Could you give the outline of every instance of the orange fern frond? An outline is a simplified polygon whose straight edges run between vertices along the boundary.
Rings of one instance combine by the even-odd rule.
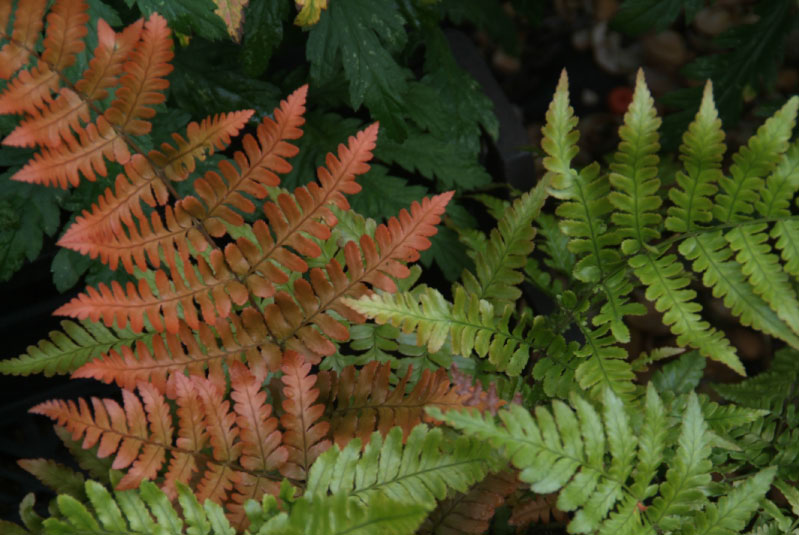
[[[554,493],[551,494],[529,496],[514,504],[509,521],[510,526],[516,526],[520,529],[530,524],[547,524],[551,522],[565,523],[569,516],[564,512],[557,509],[556,505],[558,494]]]
[[[327,168],[320,167],[317,173],[322,187],[315,183],[295,189],[293,196],[282,192],[274,202],[266,202],[262,208],[270,225],[261,220],[256,221],[252,228],[257,244],[243,237],[225,248],[226,260],[236,273],[242,277],[255,296],[270,297],[275,293],[272,283],[282,284],[289,280],[284,273],[267,264],[274,263],[294,272],[302,273],[308,270],[308,265],[299,254],[309,258],[317,258],[321,253],[319,246],[305,235],[324,240],[331,236],[330,228],[337,222],[330,208],[331,203],[345,210],[350,206],[342,193],[357,193],[361,188],[355,181],[355,177],[369,170],[367,162],[371,159],[377,136],[378,125],[374,124],[349,139],[347,146],[339,145],[338,158],[329,153],[326,160]]]
[[[145,382],[150,383],[163,393],[167,391],[167,382],[170,374],[187,372],[191,375],[204,375],[209,368],[212,373],[219,373],[215,369],[239,356],[248,349],[238,345],[231,348],[219,348],[216,334],[203,324],[196,335],[182,320],[177,334],[166,333],[153,336],[149,342],[152,348],[140,340],[134,347],[122,346],[119,351],[113,350],[85,364],[73,372],[72,378],[92,378],[108,383],[114,382],[123,389],[133,390],[138,383]],[[245,333],[238,333],[240,338]]]
[[[88,12],[88,4],[83,0],[68,0],[55,3],[47,18],[47,28],[44,43],[44,49],[41,59],[57,72],[74,64],[77,54],[84,50],[85,46],[83,39],[88,32],[87,24],[89,19]]]
[[[42,27],[43,15],[47,5],[47,0],[27,0],[23,9],[16,9],[12,34],[9,42],[0,49],[0,79],[9,79],[18,69],[27,64],[29,55],[32,53]],[[8,5],[4,19],[6,23],[11,6]],[[6,24],[2,26],[4,32]],[[7,5],[11,2],[2,2]]]
[[[185,269],[180,270],[174,265],[172,271],[181,274],[170,279],[164,270],[156,270],[154,280],[155,292],[143,278],[138,281],[138,286],[128,282],[124,289],[118,282],[112,281],[111,289],[101,282],[96,289],[89,287],[86,294],[80,294],[56,310],[55,314],[84,319],[89,317],[94,321],[103,320],[106,325],[129,325],[137,333],[143,330],[145,316],[156,331],[178,332],[180,312],[190,328],[198,329],[200,324],[197,308],[199,308],[204,321],[209,324],[214,324],[217,318],[229,317],[233,304],[243,305],[250,299],[247,290],[228,269],[219,250],[215,249],[210,252],[210,263],[199,257],[194,265],[190,264],[186,253],[182,259]]]
[[[253,111],[245,110],[204,119],[200,124],[193,122],[187,126],[188,141],[178,134],[173,134],[177,148],[165,143],[161,147],[161,151],[150,151],[149,160],[136,154],[125,167],[125,173],[118,176],[113,191],[109,187],[90,212],[85,211],[58,241],[59,245],[99,258],[115,270],[120,260],[128,272],[133,273],[133,259],[141,270],[146,270],[145,252],[149,255],[151,263],[156,266],[160,264],[158,247],[162,245],[166,258],[174,254],[174,241],[188,234],[194,223],[185,211],[178,209],[181,224],[176,224],[175,212],[169,206],[166,217],[170,229],[178,228],[171,238],[165,241],[164,231],[152,234],[152,228],[163,229],[160,216],[155,212],[148,214],[153,225],[147,225],[148,217],[141,209],[140,200],[144,200],[150,206],[162,205],[168,200],[168,193],[160,177],[154,171],[150,162],[156,162],[168,178],[181,179],[194,169],[196,161],[225,148],[246,123]],[[208,245],[204,238],[195,235],[194,242],[202,251]],[[143,238],[139,228],[148,233]],[[139,221],[138,229],[133,217]]]
[[[223,503],[226,499],[231,488],[238,483],[240,476],[230,465],[236,461],[240,455],[242,446],[238,439],[239,431],[236,425],[236,416],[230,411],[229,401],[223,400],[223,392],[213,381],[194,376],[192,380],[199,394],[206,417],[205,421],[214,462],[205,472],[196,489],[198,500],[210,499],[217,503]]]
[[[15,180],[46,185],[57,185],[65,189],[68,185],[77,186],[80,181],[79,170],[89,182],[96,180],[96,175],[106,176],[105,160],[126,164],[131,156],[129,142],[120,135],[123,133],[137,135],[149,133],[151,125],[147,120],[156,113],[150,106],[164,101],[165,97],[162,91],[168,87],[168,82],[164,77],[173,69],[168,62],[172,57],[170,33],[165,20],[154,12],[145,23],[140,39],[130,54],[123,67],[125,72],[121,79],[110,107],[92,123],[88,124],[85,128],[70,124],[78,138],[68,135],[62,144],[43,148],[35,157],[11,178]]]
[[[324,404],[313,404],[319,396],[319,390],[313,387],[316,381],[315,376],[309,375],[311,365],[305,362],[299,354],[292,351],[286,351],[284,356],[282,370],[285,374],[280,378],[285,386],[283,390],[284,398],[282,406],[284,412],[280,420],[285,432],[283,437],[288,453],[288,460],[280,469],[284,476],[299,480],[304,480],[312,462],[332,444],[326,438],[330,426],[327,421],[317,422],[324,414]]]
[[[169,62],[173,57],[171,36],[166,20],[154,12],[145,23],[141,40],[124,65],[124,74],[120,81],[120,86],[116,91],[114,100],[104,114],[108,122],[119,127],[125,132],[134,135],[144,135],[151,131],[151,123],[146,120],[155,116],[155,110],[150,106],[162,103],[166,98],[163,92],[169,85],[165,77],[173,70]]]
[[[172,134],[176,147],[163,142],[159,150],[153,150],[148,155],[151,161],[163,170],[167,179],[173,181],[181,181],[186,179],[195,168],[195,162],[213,154],[215,150],[224,150],[230,143],[231,137],[237,135],[253,114],[255,110],[243,110],[234,112],[217,114],[203,119],[200,123],[192,122],[188,125],[186,135],[187,139],[176,133]]]
[[[349,146],[339,148],[339,158],[328,156],[328,170],[320,169],[319,174],[322,187],[314,184],[296,189],[294,195],[280,194],[276,203],[266,203],[264,207],[270,226],[260,220],[251,227],[258,244],[243,237],[225,248],[224,259],[217,249],[210,253],[210,266],[201,256],[196,259],[197,270],[192,269],[186,249],[181,254],[183,269],[171,264],[171,278],[162,270],[156,271],[156,294],[140,283],[138,291],[131,285],[125,293],[100,285],[97,291],[82,294],[58,309],[56,313],[80,318],[91,317],[101,318],[110,325],[114,318],[140,332],[145,313],[155,329],[177,333],[177,306],[178,302],[189,326],[198,329],[199,322],[194,303],[201,308],[203,320],[210,324],[229,315],[232,304],[243,305],[249,297],[248,291],[259,297],[270,297],[274,292],[273,283],[285,283],[289,278],[277,265],[295,272],[305,272],[308,264],[296,253],[312,258],[321,254],[321,250],[306,234],[319,239],[330,238],[330,225],[335,224],[335,218],[327,205],[349,206],[342,194],[360,191],[354,180],[355,175],[366,171],[377,134],[377,124],[350,138]],[[334,325],[334,320],[326,315],[319,315],[305,307],[314,317],[311,322],[322,328],[325,333],[338,339],[347,336],[347,331]],[[330,353],[329,342],[305,328],[300,335],[305,337],[312,352],[324,346],[326,354]],[[197,180],[194,187],[209,204],[213,188],[208,181]],[[59,243],[63,245],[75,243],[71,227]],[[417,222],[419,237],[436,229]],[[122,249],[102,250],[111,264],[119,259],[112,254]],[[282,315],[288,314],[289,302],[282,296],[277,296],[276,303],[283,303]],[[400,276],[398,269],[378,263],[374,268],[393,269],[392,274]],[[131,167],[143,159],[137,155],[126,168],[131,176]],[[88,216],[72,227],[79,227],[88,220]],[[437,209],[432,205],[428,213],[435,214]],[[390,253],[407,256],[407,252],[394,253],[393,248]],[[122,260],[132,267],[131,259]],[[406,235],[400,235],[399,240],[406,240]],[[144,219],[139,207],[138,217]],[[409,234],[413,243],[413,228]],[[124,223],[132,225],[129,217]],[[363,280],[371,282],[370,275]],[[122,231],[114,229],[118,236]],[[238,280],[244,281],[245,289]]]
[[[420,527],[419,533],[427,535],[483,534],[489,530],[490,522],[494,515],[497,508],[504,503],[506,498],[518,487],[518,480],[513,472],[508,471],[500,473],[488,475],[485,479],[470,489],[468,493],[456,495],[441,502]]]
[[[425,407],[434,406],[446,410],[463,407],[466,395],[458,393],[447,377],[446,371],[441,369],[434,373],[429,370],[424,370],[412,391],[406,394],[406,387],[411,376],[410,369],[393,389],[390,384],[391,370],[390,364],[383,364],[373,361],[357,371],[354,366],[347,367],[338,375],[332,372],[320,372],[318,383],[322,397],[328,406],[335,405],[330,414],[331,432],[336,444],[342,447],[354,438],[360,438],[365,445],[370,435],[377,430],[385,436],[393,426],[402,426],[404,440],[415,426],[423,421],[430,421],[424,411]]]
[[[170,446],[171,437],[164,434],[172,428],[163,420],[169,415],[163,411],[164,399],[152,386],[141,384],[140,392],[145,400],[145,408],[136,395],[126,389],[122,391],[124,409],[115,400],[91,398],[94,416],[83,398],[79,399],[77,406],[74,401],[51,400],[33,407],[30,412],[47,416],[70,431],[74,440],[84,437],[82,448],[90,448],[99,442],[98,457],[103,458],[113,454],[115,458],[111,468],[124,469],[135,463],[133,476],[124,478],[119,488],[135,488],[142,479],[155,477],[164,459],[163,450]],[[151,428],[148,432],[148,419]]]
[[[282,444],[282,435],[278,428],[278,419],[272,415],[271,405],[266,404],[266,393],[260,388],[264,378],[253,374],[242,362],[234,362],[230,367],[231,393],[238,426],[241,430],[242,449],[240,462],[241,466],[250,471],[242,473],[236,492],[232,496],[231,508],[234,524],[241,525],[246,517],[243,506],[247,499],[259,500],[265,493],[277,494],[280,488],[276,481],[251,473],[256,471],[261,473],[277,470],[289,460],[289,450]]]
[[[221,237],[227,232],[218,219],[225,220],[237,226],[242,221],[230,208],[235,208],[251,214],[256,210],[254,204],[247,201],[241,194],[246,193],[262,200],[268,195],[266,187],[279,185],[280,180],[276,173],[288,173],[292,168],[286,159],[295,156],[299,149],[287,141],[298,139],[303,135],[300,128],[304,123],[305,101],[308,90],[307,85],[299,88],[286,98],[274,111],[274,120],[266,116],[259,126],[254,137],[248,134],[242,140],[243,151],[237,151],[234,155],[235,166],[225,159],[219,165],[222,176],[214,172],[207,173],[204,178],[207,182],[205,191],[198,191],[203,203],[192,197],[185,198],[182,207],[201,221],[212,236]]]
[[[116,487],[120,490],[137,488],[143,479],[159,480],[162,476],[164,490],[174,497],[176,483],[199,481],[196,491],[199,497],[223,503],[232,498],[234,503],[241,504],[247,498],[260,499],[264,492],[277,491],[278,473],[289,457],[287,446],[281,444],[281,432],[260,388],[260,379],[239,362],[231,366],[233,408],[224,397],[225,375],[204,377],[173,374],[169,379],[166,396],[154,385],[142,382],[137,384],[138,396],[132,390],[122,389],[122,405],[111,399],[91,398],[91,409],[85,399],[75,401],[51,400],[33,407],[30,412],[47,416],[71,433],[73,440],[83,439],[82,447],[89,448],[98,445],[98,458],[114,456],[113,468],[127,471]],[[168,398],[177,406],[177,419],[173,421]]]
[[[84,49],[83,37],[87,34],[88,4],[83,0],[63,0],[56,3],[47,17],[47,26],[43,52],[39,64],[18,74],[16,78],[10,82],[0,97],[0,113],[32,113],[52,101],[52,95],[59,87],[59,72],[74,63],[76,54]],[[33,52],[32,46],[35,42],[41,27],[41,21],[38,28],[27,29],[35,34],[24,46],[21,41],[17,43],[24,51],[24,55],[20,56],[27,63],[29,54]],[[15,16],[24,18],[28,15],[20,11],[27,11],[33,3],[34,14],[39,9],[44,10],[44,5],[34,2],[26,2],[25,6],[20,5]],[[2,52],[0,52],[0,62],[2,62]],[[15,23],[15,35],[17,30]]]
[[[194,476],[201,468],[198,464],[197,456],[192,452],[199,452],[203,450],[208,442],[208,432],[206,428],[203,408],[199,395],[193,385],[192,380],[177,372],[170,377],[168,396],[176,401],[177,408],[176,413],[178,421],[177,429],[176,448],[173,452],[166,472],[164,476],[164,482],[162,487],[169,497],[173,499],[177,496],[176,482],[184,482],[192,480]]]
[[[97,24],[98,44],[93,53],[87,70],[81,79],[75,85],[75,91],[65,87],[61,89],[57,98],[41,111],[35,110],[25,119],[3,140],[3,144],[14,146],[27,146],[41,145],[52,147],[59,145],[62,141],[73,137],[72,131],[77,132],[82,129],[81,123],[86,124],[90,119],[88,102],[106,98],[109,88],[115,86],[125,59],[139,40],[144,21],[140,20],[130,25],[117,35],[103,19],[98,19]]]
[[[314,268],[309,271],[309,280],[297,279],[293,284],[293,296],[285,291],[277,292],[272,303],[265,308],[265,317],[271,333],[286,347],[299,352],[310,362],[318,363],[322,357],[333,354],[336,348],[327,337],[341,341],[348,339],[348,329],[328,312],[333,311],[352,322],[361,323],[366,319],[343,303],[343,297],[357,298],[372,293],[366,283],[385,291],[396,292],[396,286],[391,277],[406,278],[411,271],[401,262],[418,259],[419,251],[431,246],[427,238],[436,233],[435,227],[454,193],[448,192],[412,204],[410,213],[403,209],[398,219],[393,217],[386,223],[377,227],[374,240],[365,234],[360,240],[360,249],[352,240],[344,246],[347,273],[336,259],[331,260],[324,269]]]
[[[234,157],[242,172],[239,176],[231,164],[223,162],[219,165],[226,177],[235,176],[235,181],[226,183],[215,173],[209,173],[195,182],[197,188],[207,193],[202,203],[192,196],[177,201],[174,208],[168,207],[163,219],[154,211],[148,218],[140,211],[133,212],[137,225],[130,219],[122,219],[123,215],[129,217],[138,197],[132,194],[141,182],[118,177],[115,192],[107,191],[90,212],[84,211],[60,240],[59,244],[108,262],[113,269],[120,260],[128,271],[132,273],[132,259],[142,271],[146,269],[145,252],[154,268],[160,265],[159,246],[167,258],[172,256],[177,245],[188,237],[198,251],[206,250],[207,242],[196,229],[194,219],[198,222],[208,221],[206,226],[213,236],[221,224],[214,221],[219,213],[234,214],[226,205],[230,203],[244,208],[248,206],[238,190],[263,198],[267,194],[264,185],[274,186],[280,183],[273,171],[286,171],[292,169],[285,159],[297,154],[297,148],[285,141],[298,138],[303,134],[299,127],[305,121],[302,117],[307,86],[303,86],[283,101],[275,111],[275,121],[266,117],[257,130],[257,140],[248,134],[242,139],[246,155],[238,150]],[[189,168],[185,153],[170,151],[171,155],[183,155],[175,160],[166,157],[166,149],[154,159],[167,168],[166,175],[170,175],[169,169]],[[233,127],[243,116],[235,115],[224,119],[229,128],[223,129],[222,134],[211,141],[215,144],[227,140],[227,136],[234,135]],[[190,139],[202,139],[203,127],[199,127],[198,136],[187,134]],[[126,222],[127,234],[119,224],[120,219]],[[190,152],[209,148],[207,143]],[[241,202],[233,203],[230,198],[240,198]],[[217,194],[211,183],[217,186],[221,193]]]
[[[95,181],[97,175],[107,176],[105,159],[125,164],[130,158],[130,152],[124,140],[120,138],[109,123],[102,117],[98,117],[97,121],[77,130],[78,139],[68,138],[65,143],[49,148],[44,148],[38,153],[21,169],[10,178],[13,180],[50,186],[54,185],[66,189],[69,185],[76,186],[80,183],[80,171],[88,181]]]

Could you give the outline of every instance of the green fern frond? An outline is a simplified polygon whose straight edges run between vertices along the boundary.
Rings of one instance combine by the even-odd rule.
[[[520,270],[525,266],[527,258],[533,250],[536,231],[532,224],[538,215],[548,195],[549,177],[545,175],[533,189],[514,201],[499,221],[497,227],[492,230],[483,250],[477,251],[475,258],[476,277],[466,270],[463,277],[464,286],[469,293],[480,299],[485,299],[494,305],[495,310],[501,313],[506,304],[512,304],[521,297],[521,291],[516,287],[524,280]]]
[[[647,299],[654,302],[657,310],[664,313],[663,321],[677,337],[677,343],[681,345],[689,345],[696,348],[703,356],[723,363],[741,375],[745,375],[745,370],[733,347],[720,331],[715,329],[698,314],[702,308],[696,301],[696,291],[687,288],[690,281],[687,274],[673,253],[658,257],[650,253],[634,256],[629,262],[636,275],[647,288],[645,295]]]
[[[311,500],[303,498],[294,503],[289,514],[281,514],[265,524],[259,532],[267,534],[278,533],[288,535],[372,535],[376,533],[391,535],[413,535],[429,511],[424,506],[396,502],[377,492],[364,504],[356,500],[351,500],[345,493]]]
[[[710,472],[713,466],[709,459],[711,452],[710,435],[696,396],[690,395],[683,417],[683,423],[676,453],[670,462],[665,481],[660,487],[660,496],[655,499],[648,513],[648,518],[654,523],[659,525],[664,529],[675,529],[683,525],[689,512],[699,508],[708,500],[702,490],[711,482]]]
[[[781,265],[778,256],[771,252],[772,248],[768,242],[767,223],[757,223],[755,224],[736,227],[724,236],[736,253],[735,260],[741,265],[741,269],[755,293],[759,295],[795,333],[799,335],[799,301],[788,277]]]
[[[619,130],[621,141],[610,167],[611,171],[609,179],[613,189],[609,196],[609,200],[618,211],[613,213],[611,220],[616,224],[623,239],[621,249],[624,254],[634,254],[651,242],[659,238],[661,234],[657,228],[662,219],[657,210],[663,202],[657,194],[660,187],[660,181],[657,177],[659,159],[657,153],[660,147],[658,140],[658,129],[661,123],[654,108],[654,101],[644,81],[643,71],[639,69],[632,102],[624,117],[624,123]]]
[[[531,322],[529,315],[523,315],[514,327],[510,327],[512,308],[506,307],[501,317],[497,317],[491,303],[469,294],[460,286],[455,286],[455,303],[449,303],[436,289],[426,288],[417,296],[409,292],[401,292],[394,294],[379,294],[363,297],[359,300],[345,299],[345,304],[380,324],[389,323],[401,328],[405,332],[416,332],[418,345],[426,345],[429,352],[434,353],[449,341],[452,353],[468,356],[474,351],[479,357],[486,357],[500,371],[504,371],[511,376],[520,374],[529,359],[531,347],[525,336]]]
[[[609,215],[613,207],[608,198],[610,186],[606,175],[600,175],[599,165],[595,163],[576,173],[558,174],[553,178],[550,194],[562,201],[556,210],[562,232],[571,238],[568,249],[579,259],[573,269],[573,275],[577,280],[595,285],[605,296],[607,301],[593,320],[594,325],[610,324],[614,337],[621,342],[629,341],[629,330],[622,319],[626,315],[640,315],[646,311],[639,303],[630,303],[628,296],[632,289],[632,285],[627,277],[620,269],[623,262],[617,246],[621,241],[621,234],[614,228],[610,228]]]
[[[725,535],[742,531],[757,508],[760,501],[769,489],[776,473],[776,468],[770,468],[761,471],[731,490],[729,494],[720,498],[717,504],[709,504],[706,509],[696,516],[692,522],[684,525],[686,535]]]
[[[668,208],[668,216],[665,221],[666,229],[676,232],[683,232],[695,229],[698,223],[709,223],[712,219],[712,205],[711,198],[718,189],[716,185],[722,176],[720,168],[725,150],[724,133],[721,129],[721,123],[714,103],[712,83],[708,81],[705,86],[699,111],[683,137],[683,142],[680,148],[680,158],[685,169],[676,173],[676,187],[669,190],[669,197],[674,204]]]
[[[616,340],[609,332],[608,325],[591,330],[581,326],[581,331],[585,338],[586,342],[581,349],[576,352],[576,356],[587,359],[576,368],[575,378],[582,389],[590,393],[593,398],[599,398],[606,387],[621,399],[630,400],[637,396],[638,390],[634,383],[635,375],[630,364],[627,360],[627,352],[616,344]]]
[[[571,407],[556,399],[550,409],[539,405],[533,413],[515,404],[499,411],[498,418],[474,411],[450,411],[445,414],[436,409],[428,409],[429,414],[466,434],[485,440],[502,451],[520,472],[519,479],[529,484],[535,493],[559,492],[557,508],[575,512],[567,530],[573,533],[653,533],[687,528],[693,533],[736,533],[744,527],[768,490],[776,472],[773,468],[761,471],[734,488],[722,484],[715,492],[721,497],[715,503],[708,499],[713,464],[709,461],[714,436],[709,430],[696,394],[690,395],[684,408],[679,410],[680,436],[671,432],[663,403],[651,383],[647,389],[642,422],[628,418],[626,405],[608,389],[604,391],[601,416],[591,404],[577,395],[572,394]],[[669,462],[665,478],[660,484],[655,479],[665,463]],[[651,498],[651,506],[642,505]]]
[[[56,500],[58,510],[64,518],[51,517],[42,522],[46,533],[75,534],[79,533],[110,534],[118,533],[179,535],[184,533],[184,528],[190,532],[217,535],[234,535],[235,531],[225,517],[222,508],[208,499],[202,508],[192,493],[183,485],[178,485],[178,500],[183,511],[183,519],[179,516],[166,495],[153,483],[144,481],[138,490],[116,491],[113,495],[100,484],[92,480],[85,482],[85,490],[93,511],[70,495],[62,494]]]
[[[491,455],[490,448],[483,442],[461,437],[454,441],[445,438],[440,428],[431,429],[421,423],[414,428],[403,446],[401,427],[394,427],[383,440],[381,433],[375,432],[362,452],[360,439],[351,440],[342,451],[335,445],[319,457],[310,469],[305,496],[325,496],[329,493],[348,495],[366,504],[374,494],[381,493],[397,503],[418,504],[433,510],[437,502],[457,492],[464,492],[487,475],[489,471],[498,471],[501,467]]]
[[[62,331],[51,331],[48,339],[43,339],[35,346],[29,346],[26,353],[14,358],[0,361],[0,374],[29,375],[35,373],[41,373],[48,377],[57,374],[67,374],[73,372],[85,363],[111,350],[116,350],[123,346],[132,346],[138,341],[146,340],[152,337],[152,333],[134,333],[131,329],[109,328],[100,323],[85,320],[78,323],[68,320],[61,321]]]
[[[703,274],[702,281],[706,287],[711,288],[714,296],[723,299],[724,305],[736,316],[744,326],[750,326],[784,341],[794,347],[799,347],[799,338],[780,318],[777,314],[760,296],[755,293],[744,277],[740,264],[730,259],[732,254],[721,231],[715,231],[689,237],[678,246],[680,254],[693,263],[691,266],[694,272]]]
[[[721,177],[720,188],[714,199],[714,216],[723,223],[742,221],[754,211],[754,204],[760,197],[760,192],[764,186],[764,177],[776,167],[782,156],[787,151],[799,104],[799,97],[793,97],[776,113],[759,128],[755,136],[733,156],[733,163],[730,168],[730,177]]]
[[[579,133],[577,129],[578,119],[574,115],[574,111],[569,102],[568,83],[568,76],[564,68],[561,73],[553,99],[546,113],[546,122],[542,129],[542,147],[547,155],[543,161],[545,168],[552,173],[564,177],[572,176],[575,172],[571,167],[571,161],[579,151],[577,144],[579,137]]]

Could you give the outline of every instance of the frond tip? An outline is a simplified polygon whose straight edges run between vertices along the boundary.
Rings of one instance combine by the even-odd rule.
[[[725,533],[736,532],[744,527],[768,490],[776,472],[775,468],[763,470],[734,488],[727,487],[728,494],[714,503],[709,501],[704,491],[710,480],[710,445],[714,435],[709,431],[695,394],[690,394],[682,416],[679,437],[666,431],[666,409],[651,383],[647,390],[643,422],[635,424],[629,419],[623,402],[608,390],[604,391],[601,417],[590,403],[577,395],[572,396],[570,406],[556,399],[550,409],[539,405],[533,414],[516,404],[499,412],[499,422],[487,413],[450,411],[446,415],[435,409],[427,409],[430,414],[470,436],[484,440],[501,449],[514,466],[520,470],[519,479],[529,484],[534,492],[543,494],[559,491],[557,509],[575,512],[568,528],[570,532],[581,533],[595,532],[632,534],[658,532],[685,526],[725,526]],[[653,482],[665,457],[664,452],[669,449],[670,467],[655,499],[644,515],[639,505],[652,496]]]

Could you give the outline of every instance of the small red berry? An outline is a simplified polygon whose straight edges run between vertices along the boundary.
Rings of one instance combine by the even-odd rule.
[[[626,112],[633,98],[633,90],[627,86],[618,86],[610,91],[607,97],[607,104],[610,111],[615,114],[622,115]]]

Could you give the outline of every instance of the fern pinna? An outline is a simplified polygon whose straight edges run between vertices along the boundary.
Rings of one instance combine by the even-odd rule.
[[[633,99],[620,130],[620,143],[606,174],[596,162],[578,170],[571,163],[577,152],[577,120],[569,103],[567,78],[564,71],[542,130],[546,174],[535,187],[498,215],[499,223],[488,240],[463,233],[462,239],[474,252],[476,275],[465,269],[461,283],[454,284],[452,303],[433,287],[367,297],[346,302],[379,323],[390,323],[411,334],[431,352],[447,346],[452,354],[486,356],[489,370],[518,376],[537,353],[532,371],[548,396],[567,397],[576,386],[598,398],[605,387],[630,401],[644,394],[634,377],[646,364],[630,362],[624,344],[631,340],[625,317],[643,313],[644,307],[633,299],[633,288],[642,288],[674,335],[678,345],[695,349],[704,357],[717,360],[743,376],[745,369],[725,334],[706,321],[691,280],[697,278],[743,323],[799,349],[799,301],[796,294],[797,228],[789,209],[799,188],[799,143],[790,142],[796,119],[799,97],[791,98],[733,157],[727,177],[721,168],[724,152],[723,135],[713,102],[712,87],[708,83],[701,108],[686,133],[679,153],[683,165],[669,188],[663,188],[659,177],[658,136],[659,120],[643,75],[639,73]],[[551,274],[526,258],[535,243],[535,219],[544,231],[545,263],[568,277],[568,285],[552,295],[560,305],[558,314],[538,316],[527,306],[509,306],[520,294],[517,286],[524,281],[550,292]],[[538,215],[548,194],[556,198],[559,232]],[[578,329],[581,341],[566,342],[563,334],[570,323]]]
[[[102,179],[113,161],[123,168],[92,206],[80,215],[59,240],[59,244],[125,270],[135,282],[103,284],[88,289],[55,312],[81,321],[64,323],[64,329],[21,358],[2,362],[3,373],[69,373],[120,385],[123,403],[108,399],[44,402],[31,410],[54,419],[101,458],[113,456],[113,468],[125,471],[116,488],[135,489],[146,479],[156,480],[169,497],[176,498],[181,484],[190,484],[197,498],[225,504],[230,519],[240,526],[246,522],[244,502],[279,492],[284,477],[302,486],[315,459],[335,442],[344,446],[350,439],[401,426],[405,439],[430,405],[448,408],[474,404],[474,394],[450,384],[445,372],[424,371],[411,386],[406,378],[391,387],[389,365],[325,372],[323,381],[310,369],[349,338],[348,325],[366,320],[344,300],[397,290],[395,281],[409,276],[408,266],[427,247],[452,193],[426,198],[353,240],[344,240],[334,227],[350,208],[346,196],[361,190],[355,178],[368,170],[379,127],[371,124],[328,155],[314,182],[290,192],[279,189],[280,175],[292,169],[288,160],[299,151],[291,142],[301,137],[307,87],[299,88],[241,138],[241,149],[201,176],[193,177],[198,161],[226,148],[252,118],[252,110],[213,115],[188,127],[151,151],[141,149],[141,138],[150,132],[156,105],[165,101],[173,42],[165,20],[156,13],[117,32],[98,19],[98,43],[81,78],[72,84],[63,70],[73,64],[87,33],[87,3],[82,0],[57,0],[49,11],[42,54],[35,49],[47,2],[24,3],[14,13],[14,31],[0,53],[7,85],[0,98],[0,110],[25,117],[3,143],[39,150],[11,179],[64,188]],[[174,183],[191,179],[193,194],[179,197]],[[283,385],[268,396],[263,384],[269,377]],[[0,23],[8,19],[11,5],[4,1]]]

